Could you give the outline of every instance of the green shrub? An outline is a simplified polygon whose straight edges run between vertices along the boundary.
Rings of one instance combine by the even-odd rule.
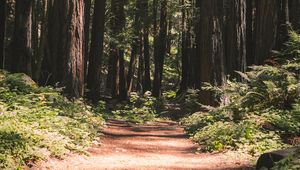
[[[103,120],[100,114],[94,114],[92,111],[93,109],[82,101],[71,101],[61,95],[60,92],[49,87],[38,87],[28,76],[21,74],[9,74],[3,71],[0,75],[0,169],[17,169],[33,161],[45,159],[50,156],[61,157],[70,151],[84,153],[84,148],[90,145],[92,141],[100,135],[98,132]]]
[[[299,135],[300,129],[300,78],[299,74],[300,56],[299,48],[300,46],[300,40],[299,35],[292,33],[291,41],[287,43],[287,49],[277,55],[279,64],[275,66],[266,65],[262,66],[252,66],[246,73],[238,72],[243,81],[238,83],[236,80],[228,80],[225,86],[219,87],[215,87],[209,84],[205,84],[202,90],[213,91],[219,102],[219,106],[215,108],[207,106],[206,111],[193,114],[181,121],[185,125],[187,130],[194,140],[200,143],[202,151],[220,151],[228,149],[233,150],[240,150],[254,155],[268,150],[281,148],[289,146],[282,141],[281,136],[295,136]]]
[[[122,104],[117,106],[112,112],[110,116],[110,118],[118,119],[121,120],[125,120],[137,123],[144,123],[146,122],[155,120],[157,116],[157,111],[156,113],[157,107],[157,100],[153,97],[152,97],[150,93],[145,93],[144,96],[141,96],[136,93],[131,93],[129,103],[124,103]]]

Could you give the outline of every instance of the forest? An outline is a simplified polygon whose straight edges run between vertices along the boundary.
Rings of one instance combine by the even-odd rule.
[[[105,0],[0,0],[0,169],[34,169],[71,169],[112,169],[153,170],[157,169],[176,170],[203,169],[219,170],[232,169],[249,169],[296,170],[300,168],[300,0]]]

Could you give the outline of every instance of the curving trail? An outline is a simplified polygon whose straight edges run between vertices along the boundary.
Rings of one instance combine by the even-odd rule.
[[[195,153],[198,146],[188,139],[184,132],[182,127],[173,122],[162,122],[146,125],[137,125],[126,122],[112,120],[107,122],[107,127],[102,131],[105,135],[100,146],[94,146],[88,149],[91,155],[88,157],[86,156],[74,155],[64,160],[51,159],[36,169],[67,170],[141,170],[155,170],[159,169],[164,170],[191,170],[196,169],[203,170],[248,169],[249,159],[244,155],[240,155],[231,152],[215,154],[207,153]]]

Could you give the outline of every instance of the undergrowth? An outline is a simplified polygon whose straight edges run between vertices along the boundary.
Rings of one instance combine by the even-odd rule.
[[[152,97],[150,92],[147,92],[142,96],[134,92],[133,91],[129,97],[129,101],[125,103],[116,104],[113,109],[107,117],[110,118],[120,120],[124,120],[129,121],[135,123],[144,123],[153,121],[158,120],[157,108],[159,104],[158,100],[153,97]]]
[[[277,53],[277,64],[273,65],[254,66],[250,67],[247,73],[238,72],[243,81],[239,82],[235,80],[228,80],[225,86],[219,87],[215,87],[207,84],[202,88],[205,90],[213,91],[219,100],[219,106],[214,108],[212,107],[204,107],[209,111],[201,112],[197,112],[181,120],[182,124],[186,125],[187,130],[191,137],[201,145],[201,150],[210,152],[228,150],[237,150],[254,155],[267,151],[275,149],[284,148],[290,146],[283,141],[283,137],[293,138],[299,135],[300,131],[300,79],[299,75],[300,67],[300,36],[291,32],[291,39],[286,45],[286,50]]]
[[[50,156],[61,158],[66,154],[70,152],[77,152],[84,153],[84,148],[90,145],[92,141],[99,137],[99,127],[103,122],[101,114],[93,112],[93,109],[82,101],[71,101],[61,95],[59,90],[54,89],[50,87],[38,87],[29,77],[24,74],[10,74],[2,70],[0,73],[0,169],[21,169],[25,165],[29,166],[36,161],[48,158]]]

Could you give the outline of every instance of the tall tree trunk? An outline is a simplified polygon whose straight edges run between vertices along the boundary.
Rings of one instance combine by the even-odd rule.
[[[95,0],[95,4],[93,18],[92,34],[91,41],[91,46],[89,59],[88,76],[87,84],[90,91],[89,97],[95,102],[99,100],[100,98],[100,94],[101,78],[100,80],[101,72],[101,67],[103,51],[104,32],[105,16],[105,5],[106,1],[104,0]]]
[[[182,35],[181,44],[181,60],[182,64],[181,75],[181,81],[180,88],[178,92],[178,94],[179,94],[184,91],[187,90],[188,86],[188,81],[189,81],[188,77],[189,73],[189,63],[190,63],[188,54],[187,50],[188,50],[187,44],[189,40],[187,36],[188,32],[187,23],[187,17],[186,13],[185,0],[181,0],[182,10],[182,19],[181,23],[182,29],[181,37]]]
[[[298,32],[299,34],[300,32],[300,16],[299,18],[300,14],[300,0],[289,0],[289,15],[291,24],[294,30]]]
[[[275,49],[277,50],[281,50],[284,48],[284,44],[289,38],[289,4],[289,0],[280,0],[280,1],[278,4],[278,17],[277,32],[277,36]],[[298,17],[300,17],[299,15]]]
[[[65,54],[66,45],[67,21],[71,19],[68,18],[68,11],[65,11],[66,7],[64,6],[68,5],[68,0],[48,0],[49,4],[48,23],[47,46],[47,50],[46,56],[43,60],[42,68],[43,68],[42,76],[43,78],[43,84],[56,85],[58,82],[61,83],[63,79],[63,74],[64,66],[67,65],[66,59],[64,58]]]
[[[13,61],[11,69],[12,72],[20,72],[25,73],[31,76],[31,69],[32,47],[31,39],[32,33],[31,27],[32,23],[32,0],[16,0],[16,4],[15,23],[15,27],[13,39],[12,52]]]
[[[124,63],[124,49],[117,44],[117,42],[113,41],[114,42],[110,42],[110,69],[109,71],[111,75],[111,80],[109,80],[111,84],[112,93],[111,91],[113,97],[117,97],[122,100],[126,98],[127,96],[126,84]],[[118,40],[118,43],[123,42],[124,37],[120,36],[125,26],[125,12],[124,10],[125,0],[111,0],[111,4],[113,17],[111,20],[111,24],[112,36],[114,39]]]
[[[91,17],[91,12],[92,0],[85,0],[84,13],[85,21],[84,28],[85,44],[84,55],[85,61],[84,66],[86,73],[88,73],[88,69],[89,57],[90,56],[89,52],[89,48],[93,48],[91,47],[90,46],[90,35],[91,37],[90,31],[90,27],[91,21],[90,23]],[[88,79],[87,77],[86,81]],[[94,8],[95,10],[95,7]],[[95,14],[95,11],[94,12]]]
[[[150,61],[149,44],[149,5],[148,0],[144,0],[142,5],[143,11],[143,31],[142,30],[143,36],[143,42],[144,68],[144,80],[143,84],[144,92],[146,91],[150,91],[151,89],[151,85],[150,68]]]
[[[167,48],[167,31],[168,26],[167,17],[167,6],[168,2],[167,0],[163,0],[161,3],[160,15],[160,19],[159,34],[157,45],[157,52],[155,58],[154,57],[155,63],[155,72],[153,86],[153,95],[156,97],[160,97],[161,93],[161,91],[163,72],[164,61],[165,57]]]
[[[4,49],[5,43],[5,37],[6,21],[6,0],[2,0],[1,2],[0,0],[0,69],[3,69],[4,67],[4,59],[5,53]]]
[[[254,5],[255,1],[251,0],[246,0],[246,47],[247,45],[246,50],[247,66],[253,65],[254,63],[254,54],[253,56],[254,50],[254,42],[253,44],[254,39],[253,35],[254,27],[253,29],[254,21]]]
[[[141,0],[136,0],[135,9],[135,14],[133,28],[133,41],[131,45],[131,55],[128,72],[127,76],[128,88],[128,94],[132,91],[133,87],[133,83],[134,79],[135,68],[137,56],[141,55],[141,48],[142,44],[141,39],[141,27],[142,23],[141,18],[141,5]],[[137,86],[139,86],[139,81]]]
[[[226,25],[225,44],[226,67],[226,74],[231,75],[234,77],[238,77],[238,75],[234,72],[236,71],[240,71],[244,72],[246,68],[246,1],[242,0],[228,0],[228,5],[229,9],[228,9]]]
[[[37,60],[37,65],[36,78],[38,81],[40,83],[44,81],[43,72],[43,61],[46,57],[48,52],[46,48],[47,42],[47,32],[48,24],[47,20],[48,16],[48,1],[44,1],[42,5],[43,5],[41,13],[40,34],[39,46],[37,54],[37,56],[39,56]]]
[[[278,17],[277,18],[278,5],[279,1],[271,0],[257,0],[256,3],[256,7],[255,28],[255,40],[254,63],[259,65],[264,63],[265,60],[271,57],[271,51],[275,46],[277,29],[277,25]]]
[[[65,86],[65,92],[71,97],[76,97],[74,98],[82,97],[84,92],[84,57],[83,59],[84,51],[84,0],[54,0],[48,5],[51,5],[49,13],[49,18],[48,43],[49,53],[44,61],[44,66],[48,67],[49,73],[48,77],[51,77],[51,83],[61,82],[60,86]],[[45,62],[50,62],[46,65]]]
[[[143,88],[144,86],[144,92],[152,90],[151,89],[151,82],[150,65],[150,61],[149,44],[149,27],[147,26],[148,24],[146,23],[146,26],[144,28],[144,38],[143,36],[144,42],[144,63],[145,61],[144,76],[145,76],[144,79]]]
[[[224,80],[224,56],[223,33],[222,34],[223,26],[223,15],[224,17],[223,8],[223,1],[217,0],[202,0],[200,3],[200,27],[199,36],[197,44],[198,52],[197,56],[201,58],[200,76],[199,78],[201,82],[207,82],[211,83],[215,85],[221,85]],[[200,96],[200,100],[203,104],[210,105],[214,105],[215,103],[211,92],[202,91]]]
[[[66,48],[65,55],[63,56],[66,60],[66,64],[64,68],[64,78],[63,85],[66,86],[66,92],[72,97],[78,98],[83,96],[84,92],[84,0],[64,0],[67,1],[64,7],[67,12],[68,16],[69,23],[66,24],[67,29],[65,42]]]

